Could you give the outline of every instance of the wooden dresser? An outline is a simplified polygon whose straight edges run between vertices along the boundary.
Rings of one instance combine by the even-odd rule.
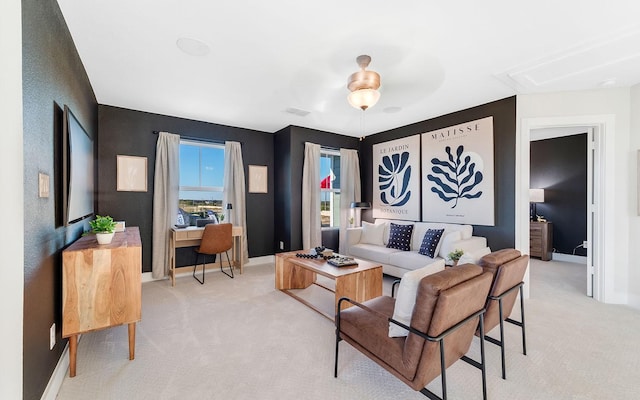
[[[552,241],[553,225],[549,222],[544,222],[530,221],[530,257],[537,257],[544,261],[551,261],[553,248],[552,246],[553,240]]]
[[[129,359],[133,360],[135,356],[135,323],[141,320],[141,298],[142,248],[138,227],[127,227],[125,232],[116,232],[111,244],[101,245],[97,243],[96,236],[92,234],[82,237],[62,252],[63,267],[62,288],[63,306],[62,337],[69,337],[70,377],[76,376],[77,335],[128,323],[129,347]]]

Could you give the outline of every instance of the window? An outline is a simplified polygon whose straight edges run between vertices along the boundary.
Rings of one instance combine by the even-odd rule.
[[[213,212],[219,215],[222,214],[223,186],[224,172],[224,145],[194,141],[180,140],[180,169],[179,208],[192,215],[197,215],[201,217],[206,217],[208,213]]]
[[[338,151],[325,149],[321,149],[320,165],[321,193],[321,226],[324,228],[335,227],[339,227],[340,215],[340,155]]]

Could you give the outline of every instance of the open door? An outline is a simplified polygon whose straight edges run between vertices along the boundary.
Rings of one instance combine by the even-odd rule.
[[[596,164],[596,147],[594,131],[592,127],[587,130],[587,218],[587,238],[585,247],[587,252],[586,279],[587,281],[587,296],[593,297],[593,287],[595,268],[594,259],[594,228],[596,223],[595,212],[595,201],[594,188],[596,185],[594,180],[598,175],[594,173],[594,167]]]

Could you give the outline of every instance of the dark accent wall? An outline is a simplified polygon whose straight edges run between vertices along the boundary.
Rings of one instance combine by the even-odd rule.
[[[22,0],[24,160],[24,296],[23,393],[24,399],[40,399],[67,342],[61,339],[62,317],[61,250],[80,236],[84,229],[88,229],[86,221],[67,227],[61,226],[60,181],[60,142],[62,131],[62,107],[67,104],[90,136],[97,138],[97,105],[94,93],[56,0]],[[51,193],[49,198],[38,198],[38,172],[49,174]],[[53,350],[49,350],[49,328],[54,321],[56,325],[56,344]]]
[[[276,252],[297,250],[302,248],[302,227],[301,223],[302,201],[302,178],[305,142],[310,142],[331,148],[340,148],[359,149],[359,139],[355,138],[296,126],[290,126],[275,133],[274,143],[275,169],[275,182],[277,190],[275,200],[276,205],[275,224],[275,243]],[[336,233],[331,230],[325,230],[322,237],[323,243],[326,247],[337,249]],[[279,245],[280,240],[284,242],[284,249],[280,250]]]
[[[247,236],[249,256],[254,257],[273,254],[274,216],[274,166],[273,135],[263,132],[126,109],[103,105],[99,105],[98,169],[100,173],[98,180],[98,213],[102,215],[107,214],[118,220],[125,220],[127,226],[136,226],[140,228],[143,250],[143,272],[151,272],[153,197],[156,143],[159,136],[152,131],[164,131],[174,133],[188,138],[222,142],[229,140],[241,142],[246,181],[248,186],[248,165],[266,165],[268,169],[268,193],[249,193],[246,187],[247,229]],[[148,167],[148,192],[116,192],[116,155],[127,155],[147,157]],[[188,252],[184,256],[187,260],[181,264],[193,264],[192,254]]]
[[[586,249],[579,247],[587,237],[587,133],[537,141],[532,141],[530,145],[530,188],[545,188],[545,202],[536,205],[538,215],[544,216],[548,221],[553,222],[553,247],[556,252],[566,254],[574,254],[586,256]]]
[[[474,226],[474,235],[486,237],[488,244],[492,250],[515,246],[515,191],[516,117],[516,97],[511,97],[471,108],[369,136],[363,140],[360,153],[363,195],[363,201],[372,202],[373,195],[372,146],[375,144],[443,128],[490,116],[493,116],[494,132],[495,202],[495,226]],[[373,221],[372,210],[363,210],[362,219],[371,222]]]

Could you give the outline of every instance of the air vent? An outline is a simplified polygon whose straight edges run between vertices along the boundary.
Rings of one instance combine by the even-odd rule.
[[[286,109],[285,112],[296,115],[302,117],[304,117],[311,113],[310,112],[305,110],[290,107]]]

